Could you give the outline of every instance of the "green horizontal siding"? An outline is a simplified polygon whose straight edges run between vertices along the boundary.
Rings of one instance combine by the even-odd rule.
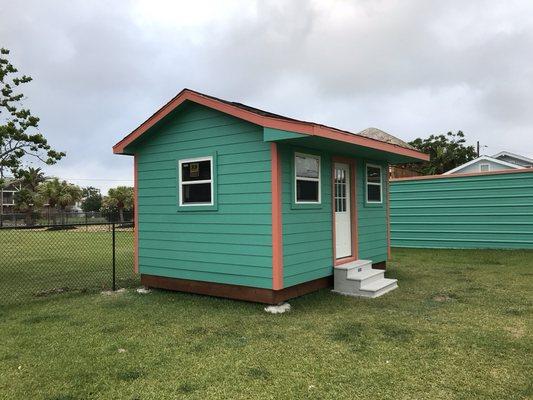
[[[333,260],[331,171],[332,153],[309,149],[280,146],[280,153],[282,161],[282,202],[284,286],[290,286],[311,280],[331,275],[333,271]],[[386,163],[359,159],[356,163],[356,182],[358,226],[359,259],[369,259],[375,262],[387,261],[386,196],[382,205],[366,205],[364,196],[365,190],[364,166],[367,162],[382,165],[384,173],[388,170]],[[294,178],[292,164],[295,151],[321,155],[321,194],[322,204],[320,208],[306,209],[300,209],[293,207],[291,199],[294,195],[292,182]],[[384,186],[384,196],[386,192],[386,186]]]
[[[391,182],[391,245],[399,247],[460,248],[533,248],[533,173],[527,172],[431,179],[395,181]]]
[[[331,190],[331,155],[311,149],[295,148],[289,146],[279,145],[282,168],[282,204],[283,258],[283,273],[284,287],[290,286],[331,275],[333,271],[332,229]],[[292,182],[294,178],[293,173],[294,151],[305,153],[316,154],[321,156],[321,206],[317,208],[305,209],[293,207],[291,199],[294,195]]]
[[[358,228],[358,243],[359,249],[357,258],[370,260],[374,263],[382,262],[387,260],[387,222],[386,218],[387,192],[387,177],[388,165],[383,162],[378,162],[370,160],[358,160],[356,166],[357,192],[356,190],[357,204]],[[379,205],[373,204],[367,205],[365,199],[366,194],[365,183],[365,167],[367,163],[381,165],[383,176],[383,188],[382,186],[383,202]]]
[[[169,277],[268,288],[272,288],[270,145],[263,142],[263,128],[196,104],[187,104],[157,125],[134,147],[138,168],[139,252],[139,267],[141,273]],[[218,210],[179,212],[177,196],[178,192],[177,163],[180,159],[212,154],[216,151],[217,173],[216,180]]]

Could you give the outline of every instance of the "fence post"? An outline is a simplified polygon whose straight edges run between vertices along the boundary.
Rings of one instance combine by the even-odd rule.
[[[115,224],[113,221],[112,226],[112,275],[113,273],[112,280],[112,290],[115,291],[116,289],[116,259],[115,232]]]

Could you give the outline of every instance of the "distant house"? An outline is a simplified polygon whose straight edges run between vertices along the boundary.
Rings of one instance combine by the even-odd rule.
[[[514,164],[528,168],[533,168],[533,159],[523,156],[515,154],[510,152],[503,151],[491,157],[496,159]]]
[[[14,211],[14,206],[15,202],[14,200],[16,192],[20,190],[20,184],[17,180],[13,179],[7,178],[5,184],[3,192],[3,203],[1,198],[0,200],[3,204],[2,205],[3,213],[10,213]]]
[[[329,285],[334,282],[335,290],[345,294],[375,297],[396,288],[396,280],[383,278],[388,253],[388,165],[426,160],[430,157],[387,133],[371,128],[356,134],[315,123],[297,120],[185,89],[112,148],[115,154],[134,155],[135,205],[135,258],[142,283],[147,286],[269,303],[276,303]]]
[[[445,175],[456,174],[477,173],[500,171],[520,169],[529,168],[533,168],[533,159],[504,151],[492,156],[482,156],[470,161],[442,174]]]

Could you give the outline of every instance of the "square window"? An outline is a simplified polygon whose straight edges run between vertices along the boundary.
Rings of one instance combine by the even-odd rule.
[[[366,203],[382,203],[382,167],[374,165],[366,165]]]
[[[320,179],[320,157],[314,155],[295,153],[294,163],[295,181],[295,204],[320,204],[321,200]]]
[[[179,160],[179,206],[200,205],[213,205],[213,157],[201,157],[203,158]]]

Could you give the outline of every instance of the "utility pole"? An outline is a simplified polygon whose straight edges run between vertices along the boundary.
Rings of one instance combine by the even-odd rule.
[[[480,143],[481,142],[477,141],[477,157],[480,157]]]

